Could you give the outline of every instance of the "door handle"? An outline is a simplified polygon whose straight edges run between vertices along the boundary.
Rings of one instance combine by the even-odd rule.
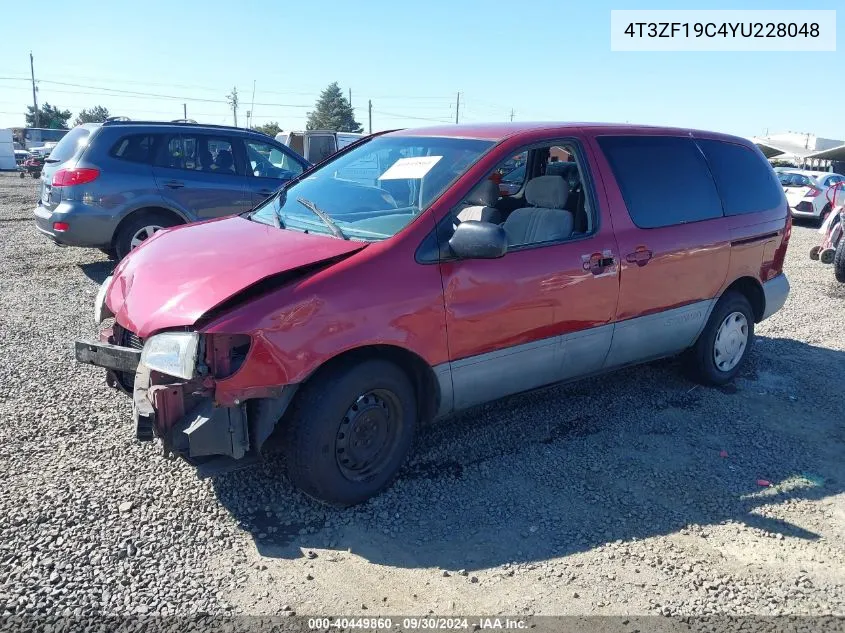
[[[626,261],[630,263],[634,263],[639,266],[643,266],[647,264],[653,256],[653,252],[644,247],[639,247],[633,252],[626,255]]]
[[[176,189],[180,188],[184,186],[184,182],[180,181],[173,180],[169,180],[164,183],[167,187],[172,189]]]
[[[616,261],[611,252],[607,250],[600,253],[596,252],[588,255],[581,255],[582,261],[583,269],[590,272],[595,275],[603,273],[605,269],[614,265]]]

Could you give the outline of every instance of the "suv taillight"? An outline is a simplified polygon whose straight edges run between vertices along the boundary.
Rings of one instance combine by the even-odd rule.
[[[94,181],[100,175],[100,171],[95,168],[69,168],[67,169],[59,169],[54,175],[51,183],[53,187],[60,187],[84,184]]]

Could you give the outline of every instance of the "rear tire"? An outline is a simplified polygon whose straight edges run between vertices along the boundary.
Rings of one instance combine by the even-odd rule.
[[[841,283],[845,283],[845,235],[840,240],[836,249],[833,263],[834,267],[834,272],[836,280]]]
[[[689,354],[689,364],[694,377],[703,384],[716,385],[723,385],[729,382],[737,375],[746,359],[754,341],[754,314],[750,303],[744,295],[735,291],[730,291],[722,296],[716,304],[704,329]]]
[[[159,211],[141,211],[134,214],[121,226],[114,240],[114,250],[118,260],[122,260],[130,251],[154,231],[179,225],[181,222],[167,213]]]
[[[818,226],[821,227],[824,223],[828,215],[832,211],[829,203],[823,209],[818,219]]]
[[[378,358],[356,363],[348,362],[330,366],[322,370],[305,384],[297,396],[291,416],[285,423],[284,449],[289,478],[295,486],[314,499],[334,506],[345,507],[360,503],[376,495],[392,483],[410,451],[418,416],[415,390],[407,375],[393,363]]]

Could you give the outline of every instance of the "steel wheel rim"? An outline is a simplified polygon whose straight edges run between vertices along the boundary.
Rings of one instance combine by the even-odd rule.
[[[339,425],[335,441],[335,454],[338,467],[345,478],[356,482],[368,479],[379,474],[385,466],[391,462],[397,450],[404,420],[398,398],[391,390],[377,389],[366,392],[358,397],[345,413]]]
[[[133,235],[130,241],[130,250],[137,248],[141,243],[150,237],[156,232],[162,229],[163,227],[159,225],[149,225],[141,228]]]
[[[736,311],[729,314],[723,321],[717,331],[713,351],[715,365],[721,372],[728,372],[735,368],[742,358],[747,347],[749,334],[749,325],[746,316],[741,312]]]

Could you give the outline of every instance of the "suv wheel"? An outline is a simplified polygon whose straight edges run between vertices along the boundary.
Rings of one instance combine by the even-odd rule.
[[[162,212],[148,211],[134,214],[122,225],[115,238],[114,247],[118,259],[122,259],[131,251],[160,229],[176,226],[180,223],[171,216]]]
[[[751,348],[754,338],[754,314],[748,299],[740,293],[732,291],[723,295],[716,304],[704,329],[690,353],[691,367],[698,380],[706,384],[722,385],[733,379],[739,371]]]
[[[347,363],[328,367],[306,383],[298,395],[291,417],[286,426],[284,446],[289,478],[294,485],[316,500],[333,505],[343,507],[360,503],[379,493],[393,481],[409,453],[417,420],[417,407],[415,391],[407,375],[393,363],[378,358],[357,363]]]

